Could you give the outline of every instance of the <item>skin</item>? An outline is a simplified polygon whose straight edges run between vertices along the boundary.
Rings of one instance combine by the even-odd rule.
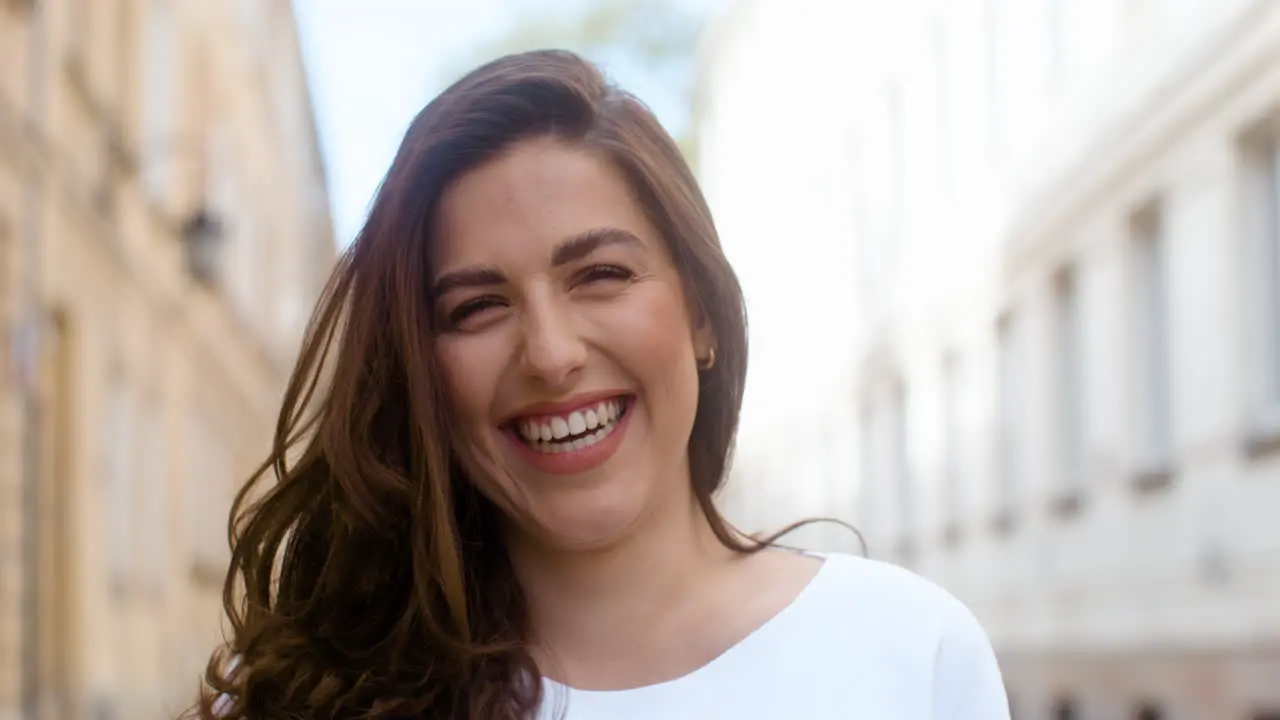
[[[742,557],[716,541],[691,492],[687,448],[698,401],[698,361],[708,355],[715,338],[691,309],[669,251],[616,168],[600,157],[550,138],[523,141],[501,156],[459,178],[442,196],[437,219],[432,286],[440,331],[436,342],[448,390],[467,436],[502,472],[474,473],[479,488],[505,512],[510,556],[529,600],[535,633],[533,653],[546,673],[580,688],[614,689],[658,682],[687,673],[722,653],[789,603],[816,571],[818,561],[777,551]],[[545,472],[534,466],[503,427],[534,405],[601,391],[631,397],[629,420],[613,454],[596,466],[570,474]]]

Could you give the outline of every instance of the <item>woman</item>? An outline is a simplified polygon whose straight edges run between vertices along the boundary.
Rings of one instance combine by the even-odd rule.
[[[1001,680],[991,648],[971,614],[942,590],[899,569],[859,558],[792,553],[738,533],[717,512],[711,498],[724,477],[741,403],[747,358],[743,300],[698,187],[675,145],[641,103],[607,84],[595,68],[570,53],[540,52],[503,58],[471,73],[427,106],[411,125],[363,228],[325,291],[288,390],[267,470],[279,480],[269,489],[244,488],[233,512],[233,559],[224,599],[234,632],[229,648],[211,661],[200,718],[867,718],[981,720],[1008,717]]]

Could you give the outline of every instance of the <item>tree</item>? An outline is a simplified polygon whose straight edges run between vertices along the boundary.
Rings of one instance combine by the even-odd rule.
[[[584,7],[549,13],[545,5],[525,6],[508,32],[483,45],[463,59],[467,69],[500,55],[552,47],[572,50],[600,64],[608,70],[626,71],[629,76],[627,86],[653,107],[676,107],[681,113],[663,119],[692,166],[696,158],[692,110],[697,60],[696,53],[704,22],[703,16],[689,10],[687,1],[682,7],[673,0],[594,0]]]

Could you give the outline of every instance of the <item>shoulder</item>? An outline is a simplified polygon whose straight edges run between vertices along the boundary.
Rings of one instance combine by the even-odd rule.
[[[941,586],[902,567],[850,555],[829,554],[819,577],[822,583],[814,586],[813,618],[831,629],[833,641],[876,657],[875,667],[894,667],[894,677],[885,677],[885,683],[898,683],[904,691],[915,691],[927,683],[934,707],[934,717],[953,719],[1008,718],[1008,708],[997,658],[986,633],[968,607]]]
[[[900,566],[852,555],[832,553],[819,556],[825,561],[820,574],[822,584],[817,589],[831,603],[837,604],[848,610],[856,610],[883,620],[895,617],[911,620],[914,625],[923,625],[940,633],[948,624],[971,615],[967,607],[953,595],[936,583]]]
[[[860,649],[910,658],[913,665],[931,667],[936,660],[956,656],[994,656],[986,634],[973,614],[959,599],[936,583],[900,566],[850,555],[828,554],[806,600],[808,621],[828,629],[834,641],[855,644]]]

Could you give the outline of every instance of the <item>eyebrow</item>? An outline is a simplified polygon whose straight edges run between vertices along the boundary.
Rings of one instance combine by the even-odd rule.
[[[552,252],[551,263],[553,267],[559,267],[587,257],[601,248],[610,245],[622,245],[640,247],[644,244],[634,233],[620,228],[606,227],[584,231],[558,244]],[[433,285],[432,296],[436,298],[458,289],[478,287],[490,287],[508,282],[506,276],[495,266],[477,266],[448,272],[439,276]]]
[[[551,262],[555,268],[586,257],[602,247],[610,245],[627,245],[641,248],[643,244],[636,235],[620,228],[606,227],[585,231],[559,244],[553,252]]]

